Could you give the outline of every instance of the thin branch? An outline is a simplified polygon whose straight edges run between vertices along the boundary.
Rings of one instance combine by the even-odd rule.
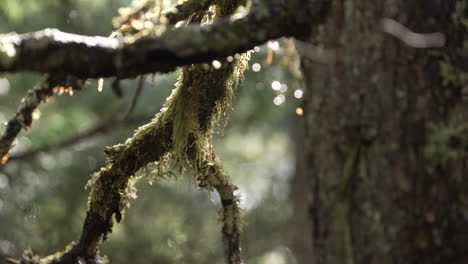
[[[384,18],[381,20],[381,24],[383,32],[387,33],[399,39],[409,46],[415,48],[439,48],[444,46],[446,42],[446,37],[442,32],[428,33],[424,34],[420,33],[416,33],[412,31],[408,28],[402,24],[392,19],[388,18]]]
[[[180,21],[185,20],[195,13],[200,12],[206,11],[209,7],[212,4],[213,0],[189,0],[179,4],[172,8],[163,12],[163,13],[168,19],[170,24],[174,24]]]
[[[293,16],[290,15],[292,3],[279,0],[273,0],[267,5],[254,9],[245,16],[230,17],[210,25],[203,26],[194,24],[189,26],[166,31],[158,37],[142,37],[136,40],[131,37],[120,39],[112,39],[97,36],[93,37],[65,33],[55,29],[48,29],[32,33],[0,35],[0,71],[9,72],[32,71],[42,73],[59,73],[72,75],[82,78],[93,78],[115,76],[121,78],[129,78],[148,73],[161,72],[169,72],[180,66],[194,63],[207,62],[248,50],[269,40],[285,36],[303,36],[306,27],[300,23],[313,23],[312,19],[305,18],[304,14],[298,13]]]
[[[240,240],[240,235],[242,228],[241,209],[239,203],[239,197],[234,194],[234,191],[239,188],[229,182],[229,176],[224,171],[217,157],[213,154],[215,163],[206,163],[202,166],[197,168],[197,170],[207,172],[206,179],[208,186],[214,188],[220,196],[222,207],[222,213],[221,220],[223,224],[222,231],[225,256],[228,264],[238,264],[243,263],[242,258]]]
[[[151,162],[161,159],[172,147],[172,121],[173,117],[171,111],[166,111],[159,114],[153,121],[139,129],[131,139],[126,141],[125,144],[120,144],[106,150],[109,157],[107,162],[107,166],[101,169],[96,175],[92,184],[93,188],[90,197],[90,202],[81,237],[77,245],[68,253],[74,256],[81,256],[87,259],[95,259],[100,257],[97,254],[97,247],[101,239],[106,239],[108,233],[111,232],[113,223],[113,215],[118,222],[122,219],[122,211],[127,205],[129,198],[125,196],[132,177],[139,169]]]
[[[147,120],[152,117],[148,115],[141,115],[121,121],[120,122],[117,118],[113,117],[104,122],[100,122],[95,126],[83,132],[61,141],[45,145],[33,150],[28,151],[14,155],[10,156],[9,161],[29,159],[33,158],[39,154],[44,152],[48,152],[54,150],[58,150],[70,147],[95,136],[109,132],[117,128],[122,125],[133,124],[138,123],[142,121]]]
[[[143,89],[145,80],[145,76],[141,75],[139,79],[138,84],[133,97],[132,100],[131,104],[126,114],[125,115],[123,120],[126,121],[130,119],[133,113],[139,98]]]
[[[37,83],[35,87],[29,90],[26,96],[22,98],[21,102],[14,117],[7,122],[4,133],[0,139],[0,165],[5,165],[9,157],[8,151],[12,148],[12,145],[17,136],[22,129],[29,129],[33,120],[33,113],[41,102],[45,101],[48,97],[52,96],[54,89],[52,89],[58,85],[65,84],[67,87],[72,85],[76,89],[81,89],[83,82],[74,78],[66,78],[66,81],[61,81],[65,78],[57,77],[48,77]],[[69,89],[67,90],[70,92],[73,90]],[[63,90],[59,91],[63,93]]]
[[[300,55],[306,57],[311,60],[315,62],[327,65],[332,65],[336,64],[337,60],[336,55],[336,51],[323,48],[324,47],[315,46],[306,42],[298,40],[295,40],[295,46],[297,50]]]
[[[9,155],[8,153],[11,148],[14,141],[19,133],[23,129],[29,129],[33,119],[32,117],[33,113],[40,103],[48,97],[52,95],[52,89],[49,82],[46,80],[42,80],[33,88],[29,90],[26,96],[22,99],[19,107],[14,117],[7,122],[4,133],[0,139],[0,156],[1,160],[0,165],[6,164]]]

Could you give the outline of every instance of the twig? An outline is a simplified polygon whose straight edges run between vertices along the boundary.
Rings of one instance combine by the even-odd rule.
[[[133,97],[132,100],[131,104],[123,120],[126,121],[128,121],[133,113],[136,105],[143,89],[145,80],[145,76],[143,74],[139,79],[138,84]]]
[[[71,87],[76,90],[80,90],[84,82],[73,77],[63,77],[59,75],[58,76],[48,77],[38,83],[34,88],[30,89],[25,97],[23,97],[16,113],[14,117],[8,121],[6,126],[5,131],[0,139],[0,166],[5,165],[9,158],[9,152],[15,139],[21,130],[22,129],[29,130],[33,119],[33,113],[42,101],[44,101],[51,96],[55,92],[62,93],[65,91],[72,95],[73,91]]]
[[[229,177],[223,170],[218,158],[213,153],[213,159],[214,163],[205,163],[202,167],[198,167],[197,170],[201,171],[206,173],[206,180],[208,184],[206,189],[214,188],[216,190],[220,197],[222,205],[222,215],[221,220],[223,224],[222,231],[226,263],[231,264],[238,264],[243,263],[242,258],[240,240],[240,235],[242,227],[241,210],[239,204],[239,197],[234,194],[234,191],[239,188],[229,182]]]
[[[12,146],[13,142],[21,130],[22,129],[29,129],[33,119],[32,117],[33,113],[40,103],[50,96],[52,95],[52,88],[48,79],[46,79],[41,81],[33,88],[29,90],[26,96],[22,99],[18,109],[14,117],[7,122],[5,130],[0,140],[0,159],[1,157],[0,165],[5,165],[8,160],[9,155],[8,153]]]
[[[442,47],[445,45],[446,39],[445,35],[441,32],[429,33],[424,34],[420,33],[416,33],[412,31],[408,28],[402,24],[392,19],[388,18],[383,18],[381,21],[382,30],[387,33],[399,39],[409,46],[415,48],[433,48]]]
[[[16,155],[12,155],[9,159],[11,161],[29,159],[33,158],[41,153],[46,152],[53,150],[63,149],[77,144],[85,140],[100,134],[106,133],[112,130],[116,129],[116,127],[120,125],[133,124],[146,120],[150,119],[152,117],[149,115],[141,115],[127,119],[129,120],[119,121],[116,117],[111,118],[104,122],[100,122],[99,124],[83,132],[71,137],[55,143],[45,145],[33,150],[27,151]]]

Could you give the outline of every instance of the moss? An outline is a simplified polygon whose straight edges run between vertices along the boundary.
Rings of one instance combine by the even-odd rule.
[[[205,186],[207,180],[200,177],[206,177],[206,173],[198,170],[208,164],[213,164],[212,143],[212,131],[217,124],[221,131],[226,122],[226,112],[230,109],[235,89],[243,82],[243,73],[247,66],[249,54],[242,54],[232,61],[223,60],[219,65],[213,63],[214,66],[198,65],[192,65],[184,67],[174,90],[167,102],[165,108],[171,110],[173,133],[173,141],[174,147],[171,153],[173,164],[181,164],[186,168],[191,168],[199,182],[199,186]],[[231,1],[215,1],[213,20],[232,13],[238,6]],[[204,23],[211,23],[211,18],[206,18]],[[192,153],[188,156],[189,149]]]
[[[458,0],[455,4],[455,11],[452,16],[452,19],[454,23],[463,25],[466,28],[468,28],[468,18],[467,16],[468,4],[466,1],[462,0]]]
[[[445,86],[449,86],[451,85],[453,86],[460,87],[464,85],[468,82],[468,73],[457,67],[449,63],[449,62],[442,61],[439,63],[440,67],[440,74],[442,78],[443,82],[441,83]]]
[[[450,160],[457,159],[463,155],[468,147],[468,125],[451,126],[441,125],[435,125],[435,124],[429,127],[429,134],[427,142],[424,149],[425,158],[429,161],[430,167],[429,169],[433,169],[439,167],[445,168]]]
[[[242,54],[232,61],[223,60],[210,66],[198,65],[185,66],[175,88],[167,99],[165,105],[152,121],[136,130],[133,137],[126,140],[125,143],[106,148],[106,152],[109,156],[106,166],[93,176],[87,186],[92,188],[89,200],[89,209],[85,227],[94,223],[105,224],[100,229],[104,240],[112,230],[114,219],[118,222],[122,220],[125,209],[130,205],[130,200],[136,198],[136,190],[134,186],[139,177],[135,177],[137,170],[144,168],[151,162],[155,162],[157,167],[156,177],[174,175],[174,170],[190,170],[194,175],[198,187],[218,191],[224,204],[223,233],[225,228],[229,229],[228,236],[238,237],[241,223],[238,197],[234,196],[234,187],[229,183],[227,175],[223,172],[219,162],[213,152],[212,139],[213,129],[217,126],[222,127],[226,118],[226,112],[230,109],[235,89],[243,82],[243,73],[247,66],[248,54]],[[238,249],[239,238],[228,243],[229,247]],[[222,6],[218,5],[215,18],[224,15]],[[234,258],[239,259],[241,254],[235,254]],[[155,177],[150,177],[149,182],[153,181]],[[228,10],[233,10],[229,3]]]

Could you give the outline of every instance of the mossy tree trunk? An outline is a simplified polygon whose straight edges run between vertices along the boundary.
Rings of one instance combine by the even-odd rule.
[[[300,171],[307,175],[309,192],[309,219],[314,259],[310,263],[468,263],[468,158],[467,154],[468,146],[468,79],[466,60],[468,49],[468,4],[464,1],[407,1],[341,0],[332,2],[325,21],[302,46],[318,49],[322,48],[335,59],[332,63],[326,64],[302,52],[302,67],[306,83],[302,124],[303,136]],[[418,33],[442,32],[447,41],[443,47],[420,49],[408,46],[398,38],[382,32],[382,18],[390,18]]]

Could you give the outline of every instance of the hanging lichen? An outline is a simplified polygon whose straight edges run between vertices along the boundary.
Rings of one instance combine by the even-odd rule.
[[[213,130],[217,125],[221,130],[225,123],[226,113],[231,107],[234,91],[243,80],[243,73],[247,66],[249,54],[239,54],[207,64],[185,66],[175,87],[158,115],[149,123],[139,128],[132,137],[123,144],[119,144],[112,147],[106,147],[105,151],[109,158],[106,166],[93,176],[88,185],[92,188],[89,200],[89,210],[85,226],[94,222],[104,223],[102,232],[104,240],[112,229],[114,219],[119,223],[131,199],[136,197],[134,186],[136,171],[147,166],[151,163],[156,163],[158,176],[169,175],[179,170],[189,170],[194,176],[198,187],[211,191],[215,190],[220,194],[222,205],[223,238],[228,263],[241,263],[240,249],[241,213],[238,197],[233,194],[237,187],[231,184],[227,175],[223,170],[219,160],[213,152],[212,139]],[[202,22],[206,24],[233,13],[238,5],[236,1],[216,1]],[[86,241],[96,239],[94,234],[84,232],[82,237],[76,248],[86,248]],[[139,18],[142,9],[136,9]],[[96,254],[92,249],[88,255]],[[127,23],[122,22],[121,27]],[[155,178],[150,178],[151,183]],[[129,17],[134,13],[128,13]]]
[[[197,187],[205,189],[209,191],[216,190],[220,196],[223,207],[221,217],[223,224],[223,239],[227,263],[242,263],[240,248],[240,234],[242,226],[239,198],[233,192],[238,188],[229,182],[228,176],[223,170],[219,160],[213,152],[212,139],[213,128],[217,125],[223,126],[224,122],[220,122],[225,116],[227,111],[231,106],[234,92],[236,88],[243,80],[243,73],[247,66],[249,54],[238,55],[221,61],[213,61],[211,66],[207,65],[192,65],[184,67],[175,89],[167,104],[167,109],[173,109],[173,148],[171,155],[175,163],[191,171],[195,178]],[[213,8],[213,20],[224,17],[234,12],[237,7],[236,1],[215,1]],[[209,23],[211,19],[207,18],[204,23]]]

